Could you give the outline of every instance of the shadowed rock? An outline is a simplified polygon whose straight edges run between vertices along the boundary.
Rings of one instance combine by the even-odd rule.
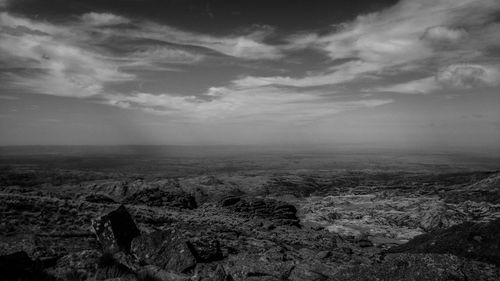
[[[54,280],[49,276],[41,269],[40,265],[35,262],[30,258],[26,252],[21,251],[5,255],[0,256],[0,279],[4,281],[25,281],[38,280],[42,281],[49,280]]]
[[[469,222],[453,226],[447,229],[424,234],[416,237],[405,244],[389,249],[388,252],[393,253],[409,252],[410,253],[449,253],[459,256],[500,265],[500,219],[487,223],[475,223]]]
[[[188,271],[195,267],[197,261],[195,255],[192,253],[187,241],[175,230],[171,230],[167,231],[156,231],[152,233],[139,236],[132,241],[131,250],[134,255],[142,262],[148,264],[155,265],[162,269],[179,273],[183,273]]]
[[[243,198],[233,197],[229,197],[222,201],[221,202],[221,206],[228,208],[245,216],[254,217],[254,216],[264,218],[272,221],[279,225],[292,225],[297,226],[300,224],[296,214],[298,210],[292,205],[272,199],[248,198]]]
[[[123,205],[114,211],[97,219],[92,221],[92,227],[101,245],[104,252],[115,253],[121,251],[128,253],[130,250],[130,244],[133,238],[140,235],[140,232],[131,216]]]
[[[370,281],[374,280],[395,281],[447,281],[454,280],[458,281],[479,280],[488,280],[492,281],[496,280],[500,277],[498,268],[480,263],[467,261],[452,255],[432,254],[392,254],[385,259],[382,263],[372,266],[366,265],[362,265],[340,271],[334,276],[333,280],[338,281]]]

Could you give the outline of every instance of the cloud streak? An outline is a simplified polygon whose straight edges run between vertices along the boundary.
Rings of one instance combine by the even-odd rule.
[[[311,33],[291,36],[287,48],[293,50],[312,48],[327,54],[335,65],[336,61],[346,60],[350,61],[332,66],[327,70],[302,77],[285,77],[279,76],[263,77],[247,76],[234,82],[246,86],[283,85],[301,87],[308,87],[322,85],[335,85],[374,75],[382,78],[389,75],[419,72],[434,76],[438,70],[450,64],[459,62],[479,65],[489,58],[488,49],[498,46],[498,41],[492,40],[491,36],[498,38],[496,34],[500,34],[500,25],[494,22],[494,14],[500,11],[500,2],[492,0],[459,0],[455,1],[441,0],[437,1],[423,0],[403,0],[396,5],[383,11],[359,16],[353,22],[336,25],[328,36]],[[395,84],[392,89],[401,89],[405,92],[429,92],[439,88],[431,83],[431,79],[422,79],[409,85]],[[409,90],[418,85],[423,85],[422,89]],[[494,64],[499,64],[496,57]]]

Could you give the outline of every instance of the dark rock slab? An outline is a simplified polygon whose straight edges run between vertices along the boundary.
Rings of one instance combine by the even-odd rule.
[[[92,221],[92,227],[102,247],[104,252],[115,253],[119,251],[130,252],[130,244],[133,238],[139,236],[140,232],[131,216],[123,205],[117,209],[97,219]]]
[[[500,265],[500,219],[487,223],[475,223],[469,222],[453,226],[447,229],[424,234],[416,237],[405,244],[388,249],[388,253],[400,253],[404,252],[413,253],[446,253],[490,263]]]

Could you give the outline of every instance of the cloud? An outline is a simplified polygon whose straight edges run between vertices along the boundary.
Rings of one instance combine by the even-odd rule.
[[[390,92],[408,94],[425,94],[441,90],[448,89],[461,90],[484,87],[491,87],[500,85],[500,71],[497,67],[485,65],[473,64],[455,64],[442,68],[434,77],[428,77],[403,83],[381,87],[377,87],[370,89],[365,89],[364,92]]]
[[[149,65],[161,63],[189,64],[191,64],[199,62],[206,57],[201,54],[194,53],[181,49],[171,47],[157,46],[149,46],[142,49],[131,53],[127,57],[135,62],[139,62],[143,64],[149,64]]]
[[[367,99],[344,101],[336,100],[324,95],[320,92],[299,92],[281,88],[271,87],[241,89],[228,87],[212,87],[202,97],[192,96],[182,96],[170,94],[163,94],[139,93],[132,95],[116,95],[108,97],[106,103],[124,108],[145,110],[149,112],[179,118],[186,121],[207,122],[244,122],[248,121],[299,122],[324,118],[344,111],[375,107],[394,102],[388,99]]]
[[[457,28],[452,28],[444,26],[435,26],[427,29],[424,33],[422,37],[425,40],[436,43],[456,43],[461,39],[466,36],[467,32],[463,29]]]
[[[10,1],[11,0],[0,0],[0,9],[5,8],[7,7]]]
[[[114,25],[125,24],[130,22],[130,20],[124,17],[116,15],[109,13],[98,13],[92,12],[90,13],[86,13],[81,16],[81,20],[86,24],[93,26],[101,26]]]
[[[363,90],[366,92],[388,92],[408,94],[426,94],[440,89],[441,88],[437,81],[436,81],[435,77],[428,77],[404,83],[397,84],[389,86],[382,87],[378,87],[368,90]]]
[[[264,31],[258,30],[246,34],[238,35],[216,37],[197,33],[184,31],[168,26],[146,21],[142,22],[138,22],[129,29],[113,30],[106,30],[107,34],[115,36],[118,34],[122,36],[140,39],[147,39],[176,44],[202,47],[229,56],[249,60],[273,60],[281,58],[284,56],[280,48],[276,46],[269,45],[262,42],[270,33],[266,27]]]
[[[285,77],[281,76],[267,77],[263,77],[247,76],[233,81],[233,84],[242,87],[256,87],[272,85],[276,85],[298,87],[310,87],[328,85],[332,85],[347,82],[362,77],[363,74],[379,70],[379,65],[375,63],[365,62],[360,60],[356,60],[336,66],[330,68],[329,72],[324,72],[319,74],[309,75],[299,78]]]
[[[467,89],[479,87],[495,86],[500,85],[500,72],[498,68],[491,66],[476,64],[454,64],[442,69],[438,72],[436,77],[438,82],[447,87],[461,89]]]
[[[500,34],[500,26],[494,22],[494,15],[500,11],[500,2],[493,0],[403,0],[394,6],[382,11],[356,17],[354,21],[335,25],[331,34],[321,35],[312,33],[289,36],[287,50],[310,48],[322,51],[332,59],[332,63],[343,59],[351,61],[322,72],[310,74],[304,77],[246,77],[237,82],[247,85],[253,83],[259,85],[279,84],[283,85],[306,86],[343,83],[372,75],[383,77],[387,74],[402,74],[406,72],[427,71],[438,68],[467,59],[471,62],[487,58],[486,50],[498,45],[496,34]],[[428,81],[420,82],[429,90],[435,87]],[[430,77],[436,73],[428,73]],[[447,48],[443,48],[445,43]]]
[[[11,87],[29,90],[34,93],[62,96],[85,97],[101,94],[105,83],[126,81],[131,79],[135,76],[120,71],[117,65],[112,62],[109,57],[80,46],[74,38],[67,36],[68,30],[45,23],[38,24],[29,20],[13,17],[3,13],[0,17],[0,21],[5,29],[0,34],[0,57],[5,65],[27,70],[20,73],[13,72],[5,76]]]

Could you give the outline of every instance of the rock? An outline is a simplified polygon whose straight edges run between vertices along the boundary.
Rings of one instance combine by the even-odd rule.
[[[69,254],[58,259],[56,265],[51,271],[52,275],[60,279],[68,278],[66,277],[71,276],[77,277],[78,275],[79,280],[84,280],[89,279],[95,275],[97,271],[97,264],[101,254],[98,250],[87,250],[83,251]]]
[[[497,280],[500,276],[500,271],[496,267],[476,262],[467,261],[452,255],[432,254],[391,254],[381,263],[373,266],[365,265],[361,265],[346,269],[341,270],[334,275],[332,280],[339,281],[370,281],[374,280],[395,281],[444,281],[455,280],[459,281],[476,280]]]
[[[19,234],[21,235],[16,235],[4,237],[0,237],[0,255],[5,255],[10,254],[16,252],[26,252],[31,259],[36,259],[36,239],[35,235],[27,234]]]
[[[189,277],[165,271],[158,267],[153,265],[148,265],[141,268],[142,269],[138,272],[138,276],[139,280],[162,281],[186,281],[190,280]]]
[[[321,259],[325,259],[331,256],[332,255],[331,251],[321,251],[317,253],[316,258]]]
[[[278,254],[281,250],[272,248],[265,252],[257,254],[246,253],[242,253],[235,255],[230,255],[225,262],[230,265],[227,269],[228,273],[236,280],[247,280],[251,281],[264,280],[288,280],[288,277],[295,266],[293,261],[284,259],[284,255],[282,253]]]
[[[133,238],[140,235],[140,232],[128,211],[126,209],[122,204],[119,208],[97,219],[92,221],[92,227],[101,245],[104,252],[115,253],[119,251],[130,252],[130,244]]]
[[[243,215],[251,217],[255,216],[267,219],[278,225],[284,225],[299,226],[299,220],[297,216],[297,209],[292,205],[272,199],[248,198],[241,198],[240,200],[230,199],[232,201],[226,201],[221,205],[230,209]]]
[[[156,207],[167,207],[185,209],[194,209],[198,206],[194,197],[184,192],[180,191],[174,191],[172,192],[160,189],[161,188],[155,188],[153,189],[145,189],[137,192],[131,195],[124,200],[124,203],[128,204],[139,205],[144,205]]]
[[[294,281],[310,280],[311,281],[324,281],[329,280],[329,276],[320,270],[316,270],[316,269],[304,264],[299,264],[293,268],[287,280]]]
[[[132,242],[131,250],[133,254],[137,256],[141,262],[148,264],[155,265],[162,269],[179,273],[184,273],[194,268],[197,261],[196,257],[192,252],[188,241],[175,230],[167,230],[165,231],[156,231],[149,234],[144,234],[134,239]]]
[[[220,185],[224,183],[224,182],[216,177],[217,176],[209,175],[211,176],[206,176],[200,179],[200,184],[205,185],[211,186],[214,185]]]
[[[358,246],[362,248],[371,247],[373,247],[373,243],[370,240],[366,239],[362,239],[358,241],[357,242]]]
[[[220,260],[224,258],[220,245],[219,241],[211,237],[205,237],[196,237],[189,240],[188,246],[190,247],[191,251],[199,262],[211,262]]]
[[[500,265],[500,218],[490,223],[475,223],[469,222],[453,226],[447,229],[424,234],[416,237],[405,244],[388,249],[388,253],[400,253],[404,252],[413,253],[447,253],[476,260]]]
[[[227,273],[223,266],[219,264],[213,263],[201,263],[196,266],[194,275],[190,280],[197,281],[234,281],[231,275]]]
[[[108,204],[113,204],[117,202],[112,198],[106,195],[102,194],[91,194],[85,197],[85,201],[93,203]]]
[[[17,252],[0,256],[0,272],[1,280],[6,281],[41,280],[39,281],[50,280],[54,280],[50,276],[43,271],[38,264],[33,261],[25,251]]]
[[[97,263],[97,271],[95,276],[97,280],[102,280],[114,278],[120,278],[125,280],[136,281],[135,274],[138,268],[134,266],[130,266],[130,262],[127,261],[129,257],[122,252],[113,255],[108,253],[106,253],[100,257]]]
[[[226,196],[221,199],[220,204],[222,207],[226,207],[234,205],[240,201],[241,199],[240,197],[236,196]]]

